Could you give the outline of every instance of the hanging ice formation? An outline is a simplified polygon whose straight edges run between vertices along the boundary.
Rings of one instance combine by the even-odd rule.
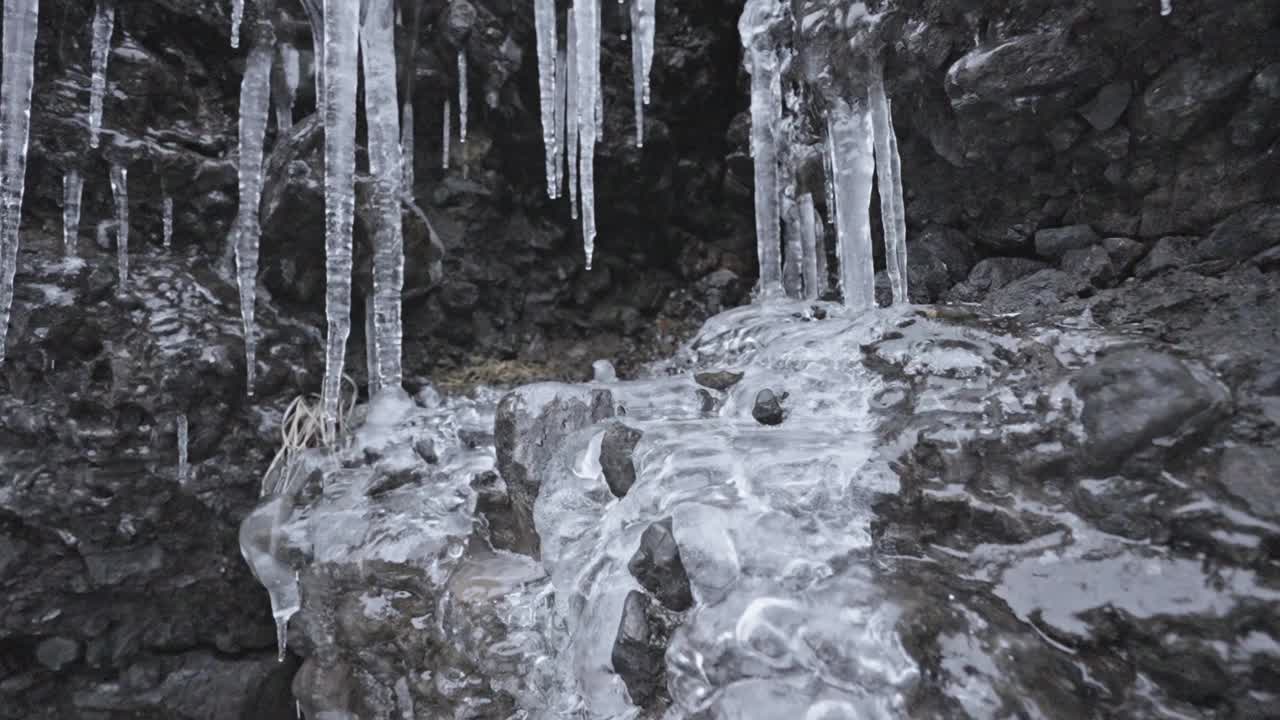
[[[300,0],[307,15],[311,31],[314,51],[313,72],[316,97],[317,115],[321,118],[325,118],[325,84],[323,80],[324,64],[323,59],[324,37],[324,29],[323,20],[325,0]]]
[[[552,190],[551,198],[558,198],[562,195],[564,180],[564,167],[567,145],[567,141],[565,129],[566,115],[566,93],[568,82],[568,71],[565,51],[562,49],[557,52],[556,66],[554,107],[555,141],[556,150],[553,161],[554,166]]]
[[[412,197],[415,180],[414,160],[415,156],[414,131],[415,127],[413,105],[411,101],[406,100],[403,104],[401,112],[401,136],[400,143],[403,168],[402,177],[403,191]]]
[[[576,23],[574,19],[576,12],[572,5],[569,10],[566,32],[567,39],[566,50],[566,89],[565,134],[570,200],[570,215],[572,219],[578,219],[580,202],[578,176],[578,84],[578,49]]]
[[[96,6],[92,27],[90,103],[89,117],[90,147],[98,148],[107,82],[107,70],[114,24],[114,0],[98,0]]]
[[[450,162],[450,147],[452,139],[451,121],[452,115],[451,101],[446,98],[443,108],[442,131],[442,146],[441,161],[443,169],[448,169]]]
[[[178,414],[176,421],[177,451],[178,455],[177,480],[180,485],[186,483],[189,477],[188,452],[189,432],[188,419],[185,414]]]
[[[336,426],[347,342],[351,326],[352,235],[354,210],[355,139],[359,33],[359,4],[348,0],[324,0],[323,16],[324,146],[326,271],[326,358],[322,397],[327,436],[332,437]]]
[[[266,133],[271,94],[270,79],[274,51],[272,34],[264,21],[254,27],[253,40],[241,86],[239,125],[239,210],[233,231],[237,279],[245,345],[248,396],[253,396],[256,374],[256,339],[255,326],[256,280],[259,261],[259,207],[263,181],[264,138]]]
[[[785,8],[780,0],[749,0],[740,19],[739,30],[744,50],[744,62],[751,77],[751,124],[750,143],[755,171],[755,217],[760,275],[759,292],[764,298],[782,293],[782,272],[779,248],[779,193],[777,159],[777,144],[781,119],[781,72],[784,61],[779,48],[770,37],[770,31],[783,17]]]
[[[907,303],[906,226],[900,163],[890,105],[886,95],[882,76],[878,69],[873,74],[868,90],[874,141],[876,166],[885,249],[886,267],[892,290],[892,303]]]
[[[240,44],[240,32],[244,9],[244,0],[232,0],[231,21],[230,46],[235,49],[238,49]]]
[[[600,88],[599,56],[600,16],[599,3],[594,0],[580,0],[574,4],[572,11],[576,34],[577,86],[578,172],[585,269],[591,269],[595,237],[594,179],[593,164],[595,144],[597,140],[599,116],[597,110]]]
[[[870,114],[863,99],[858,98],[851,104],[840,100],[829,111],[828,128],[835,195],[837,243],[841,285],[845,305],[857,308],[874,308],[874,276],[869,206],[875,165]]]
[[[556,163],[558,152],[555,120],[556,116],[555,103],[557,96],[556,82],[557,78],[557,26],[554,0],[534,0],[534,8],[541,117],[543,132],[547,194],[554,199],[556,195]]]
[[[631,32],[636,141],[637,147],[643,147],[644,133],[644,108],[650,101],[650,77],[654,48],[656,0],[632,0],[631,11]]]
[[[38,27],[38,0],[5,0],[3,20],[3,66],[0,81],[0,152],[4,158],[0,169],[0,363],[5,359],[7,330],[14,289],[25,178],[29,131],[31,96],[34,68],[34,48]]]
[[[299,51],[288,42],[280,42],[277,48],[276,57],[278,72],[272,82],[272,93],[278,134],[283,135],[289,132],[293,124],[293,108],[300,82],[301,62]]]
[[[278,660],[282,661],[286,658],[288,622],[300,608],[300,598],[297,574],[277,553],[283,522],[287,519],[291,503],[289,498],[277,496],[260,505],[240,524],[239,541],[242,554],[254,575],[268,592],[277,631]],[[358,28],[353,17],[352,29],[358,32]],[[331,0],[336,3],[347,0]]]
[[[83,184],[83,177],[78,169],[69,169],[64,176],[64,202],[63,206],[64,238],[64,253],[69,256],[75,256],[78,252],[78,240]]]
[[[457,56],[458,83],[459,125],[459,135],[460,143],[466,144],[468,120],[468,92],[467,61],[465,49],[460,49]]]
[[[799,222],[799,231],[802,247],[801,273],[805,299],[817,299],[826,290],[820,283],[819,269],[821,265],[822,280],[825,280],[825,250],[822,239],[820,222],[817,220],[812,195],[807,192],[801,196],[798,204]]]
[[[400,387],[402,383],[401,356],[402,351],[401,300],[404,272],[404,257],[400,207],[401,187],[404,166],[401,153],[395,53],[393,0],[368,0],[361,34],[361,56],[363,64],[365,111],[367,124],[369,167],[374,180],[371,195],[374,219],[373,238],[373,340],[379,388]]]
[[[163,199],[162,206],[163,247],[167,248],[171,247],[174,222],[174,201],[171,195],[166,194]]]
[[[110,183],[116,211],[116,235],[118,271],[118,292],[122,294],[127,290],[129,265],[128,247],[129,239],[129,211],[127,181],[127,169],[120,165],[112,164],[110,171]]]
[[[1161,15],[1166,16],[1170,15],[1173,11],[1173,4],[1172,0],[1161,0]]]

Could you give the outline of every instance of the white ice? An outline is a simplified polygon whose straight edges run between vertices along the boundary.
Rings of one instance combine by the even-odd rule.
[[[579,1],[573,6],[577,56],[577,83],[578,169],[584,256],[586,269],[591,270],[596,235],[594,197],[594,154],[597,138],[599,117],[596,110],[600,91],[599,57],[600,13],[599,4],[593,0]]]
[[[835,194],[837,238],[837,251],[840,267],[841,288],[846,306],[864,309],[875,307],[872,244],[870,225],[870,199],[875,166],[870,113],[864,101],[856,100],[852,105],[840,100],[830,109],[827,120]]]
[[[782,295],[782,273],[780,248],[779,197],[777,146],[782,107],[780,77],[782,61],[781,52],[770,39],[769,31],[781,18],[784,6],[777,0],[749,0],[738,23],[744,52],[744,63],[751,76],[751,152],[754,163],[755,218],[759,269],[759,293],[763,298]]]
[[[0,152],[4,158],[0,169],[0,364],[6,357],[6,339],[16,271],[29,135],[31,98],[35,65],[34,50],[38,26],[38,0],[6,0],[4,6],[2,78],[0,82]]]
[[[239,116],[239,152],[238,165],[239,207],[234,230],[236,274],[239,291],[245,351],[248,395],[253,396],[256,377],[256,335],[255,314],[260,232],[259,212],[263,181],[264,143],[268,120],[271,93],[270,80],[274,51],[270,44],[258,38],[250,51],[241,85]]]
[[[557,35],[556,9],[554,0],[534,0],[534,12],[537,60],[539,77],[539,94],[544,147],[546,182],[548,197],[555,197],[556,175],[555,167],[557,155],[555,120],[555,102],[557,95],[556,81]]]
[[[114,0],[97,0],[92,27],[90,103],[89,118],[90,146],[97,149],[99,142],[98,136],[102,121],[104,100],[107,84],[107,70],[111,49],[111,40],[113,32],[115,7]]]
[[[877,183],[879,194],[887,273],[890,281],[893,303],[907,303],[906,229],[901,168],[890,104],[886,96],[883,79],[879,73],[875,73],[868,87],[868,92],[874,141]]]
[[[118,292],[122,294],[127,290],[129,271],[129,204],[127,182],[127,169],[121,165],[113,164],[110,169],[110,182],[116,213],[116,235],[118,274]]]

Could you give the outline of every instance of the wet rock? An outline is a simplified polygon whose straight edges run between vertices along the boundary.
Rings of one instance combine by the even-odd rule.
[[[952,107],[958,111],[994,108],[1001,114],[1029,113],[1049,102],[1058,101],[1052,89],[1064,87],[1095,88],[1110,70],[1109,59],[1076,43],[1072,39],[1053,32],[1019,35],[994,47],[975,48],[955,62],[946,73],[945,90]]]
[[[987,294],[1003,287],[1019,279],[1030,275],[1048,267],[1043,261],[1026,258],[997,257],[984,259],[975,265],[966,281],[954,287],[947,295],[947,299],[969,302],[982,300]]]
[[[514,537],[518,539],[516,546],[504,548],[537,556],[539,549],[539,539],[533,523],[533,504],[538,495],[538,488],[560,439],[572,432],[614,415],[614,404],[610,391],[550,383],[524,386],[504,397],[498,407],[495,422],[495,445],[498,471],[507,484],[512,503],[516,524]]]
[[[1251,81],[1248,90],[1249,100],[1231,121],[1229,127],[1231,143],[1239,147],[1254,148],[1271,138],[1277,120],[1280,116],[1280,63],[1273,63],[1259,71]]]
[[[765,389],[758,392],[753,403],[752,416],[758,423],[765,425],[778,425],[783,422],[785,414],[780,399],[772,390]]]
[[[1126,237],[1111,237],[1103,240],[1103,246],[1110,257],[1118,276],[1125,276],[1146,253],[1146,247],[1141,243]]]
[[[1196,245],[1193,256],[1198,260],[1231,263],[1243,261],[1280,243],[1280,204],[1258,204],[1241,210],[1215,226],[1210,235]]]
[[[1062,257],[1060,265],[1061,269],[1082,279],[1096,287],[1105,287],[1115,278],[1116,274],[1111,257],[1101,245],[1095,245],[1085,248],[1068,250]]]
[[[1078,110],[1094,129],[1101,132],[1111,129],[1123,114],[1127,108],[1132,96],[1132,89],[1128,81],[1120,81],[1111,83],[1102,87],[1094,98]]]
[[[43,641],[36,647],[36,658],[41,665],[55,672],[59,671],[64,667],[74,662],[79,658],[80,650],[79,643],[73,639],[65,637],[53,637]]]
[[[1229,493],[1245,502],[1252,512],[1263,517],[1280,518],[1280,449],[1240,445],[1226,448],[1222,453],[1218,469],[1218,477]]]
[[[643,436],[643,432],[619,422],[610,423],[603,436],[600,449],[600,462],[605,481],[613,495],[619,498],[624,497],[635,482],[636,473],[632,458],[632,454],[637,444]]]
[[[641,536],[640,545],[628,564],[628,569],[641,585],[656,597],[663,606],[670,610],[681,611],[688,609],[693,603],[689,579],[679,554],[679,549],[672,532],[672,519],[669,517],[649,525]]]
[[[726,391],[740,381],[744,375],[742,372],[728,371],[721,370],[717,371],[698,372],[694,375],[694,379],[698,384],[711,389],[719,391]]]
[[[934,302],[942,298],[952,286],[966,279],[976,260],[976,252],[972,243],[964,233],[946,226],[931,225],[918,234],[909,238],[908,264],[909,288],[916,302]]]
[[[1178,60],[1161,72],[1146,88],[1131,115],[1130,121],[1133,127],[1164,141],[1177,141],[1202,128],[1221,112],[1224,105],[1247,83],[1252,71],[1248,66],[1224,64],[1204,55]]]
[[[1135,268],[1133,273],[1139,278],[1148,278],[1163,272],[1174,269],[1184,268],[1192,262],[1194,250],[1200,238],[1180,236],[1162,237]]]
[[[647,596],[637,591],[631,591],[626,598],[611,656],[614,671],[621,677],[633,702],[642,707],[649,705],[656,698],[663,679],[663,648],[652,645],[648,615],[650,602]]]
[[[439,458],[437,457],[434,441],[430,438],[422,438],[414,442],[414,450],[421,459],[428,464],[436,464]]]
[[[1035,233],[1035,247],[1037,254],[1044,258],[1052,260],[1061,258],[1067,251],[1087,248],[1098,243],[1100,239],[1089,225],[1075,225],[1073,226],[1041,230]]]
[[[1207,429],[1223,410],[1228,397],[1226,390],[1202,370],[1196,372],[1173,355],[1141,349],[1115,351],[1079,372],[1073,381],[1083,403],[1081,417],[1087,437],[1090,462],[1102,469],[1119,467],[1132,455],[1148,448],[1157,441],[1166,444]]]

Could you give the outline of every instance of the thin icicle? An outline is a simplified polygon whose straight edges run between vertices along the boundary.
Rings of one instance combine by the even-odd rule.
[[[78,252],[78,241],[83,185],[83,177],[78,169],[69,169],[64,176],[64,204],[63,208],[64,236],[64,253],[69,256],[75,256]]]
[[[893,303],[898,304],[907,302],[907,292],[904,202],[896,138],[892,123],[892,118],[882,79],[877,72],[868,86],[868,91],[875,149],[877,185],[879,191],[887,273],[891,284]]]
[[[352,234],[354,215],[354,197],[356,106],[359,34],[359,4],[348,0],[324,0],[323,52],[325,93],[325,142],[326,288],[327,350],[322,396],[327,436],[332,438],[336,427],[347,343],[351,326]]]
[[[654,49],[655,23],[655,8],[656,0],[633,0],[631,7],[631,32],[634,98],[636,118],[637,147],[643,147],[643,134],[644,106],[650,102],[650,78]]]
[[[239,290],[245,349],[248,395],[253,396],[256,379],[256,327],[255,323],[256,281],[259,262],[259,241],[260,237],[259,210],[263,181],[264,138],[266,133],[270,100],[270,78],[274,50],[261,33],[255,33],[257,38],[249,55],[241,86],[239,124],[239,209],[234,231],[237,282]]]
[[[450,150],[452,138],[451,124],[452,114],[451,101],[446,98],[444,102],[443,110],[442,129],[442,169],[448,169],[450,164]]]
[[[127,290],[128,284],[129,262],[129,208],[127,182],[127,169],[120,165],[112,164],[110,171],[110,183],[116,211],[116,235],[118,274],[118,292],[122,294]]]
[[[104,101],[107,85],[107,71],[114,25],[115,0],[97,0],[92,27],[90,105],[89,116],[90,146],[96,149],[99,145],[99,135],[103,114]]]
[[[34,49],[38,26],[38,0],[5,0],[3,21],[3,67],[0,82],[0,152],[4,158],[0,170],[0,363],[5,359],[7,330],[14,289],[25,179],[30,119],[31,95],[35,62]]]
[[[1173,4],[1172,0],[1161,0],[1161,16],[1168,16],[1172,14],[1173,10]]]
[[[780,206],[784,244],[783,249],[784,253],[782,271],[783,286],[787,297],[800,298],[804,297],[803,272],[804,239],[800,207],[794,196],[794,186],[789,183],[782,195]]]
[[[557,157],[555,119],[556,81],[556,59],[557,29],[555,0],[534,0],[534,11],[539,79],[539,93],[544,145],[546,180],[548,197],[556,196],[556,161]]]
[[[172,241],[174,222],[174,201],[173,197],[166,194],[163,199],[162,206],[163,247],[167,248],[171,247]]]
[[[828,132],[831,137],[832,160],[836,203],[837,248],[840,265],[841,288],[845,305],[861,309],[875,307],[873,261],[869,209],[873,175],[875,167],[870,114],[863,101],[856,101],[852,107],[842,101],[832,108],[828,117]]]
[[[801,277],[803,289],[803,297],[807,299],[815,299],[820,296],[819,281],[819,256],[825,252],[821,242],[820,227],[816,221],[812,194],[806,193],[801,195],[798,202],[799,232],[801,244]]]
[[[555,128],[555,141],[556,151],[553,160],[554,169],[553,176],[553,198],[560,198],[563,193],[565,156],[567,147],[567,140],[565,131],[566,113],[566,93],[568,82],[567,54],[562,50],[558,53],[556,63],[555,106],[554,118]]]
[[[230,47],[238,49],[240,45],[240,32],[244,9],[244,0],[232,0]]]
[[[778,200],[777,143],[781,118],[781,59],[768,33],[781,16],[782,8],[778,0],[749,0],[740,20],[739,29],[745,53],[745,62],[751,77],[751,153],[754,160],[755,200],[755,214],[759,267],[759,293],[765,297],[782,293],[782,273],[779,240],[780,233]]]
[[[815,259],[817,278],[814,297],[821,297],[830,291],[829,270],[827,255],[827,228],[817,210],[812,207],[812,196],[810,196],[810,204],[812,220],[814,227]]]
[[[566,89],[565,135],[570,197],[570,215],[573,220],[579,218],[580,197],[579,193],[578,170],[579,116],[578,108],[579,98],[579,74],[576,10],[571,5],[567,19],[567,39],[566,52],[567,56]]]
[[[400,204],[404,164],[401,154],[394,35],[394,0],[368,0],[361,36],[361,54],[363,66],[365,113],[367,123],[369,167],[373,180],[370,201],[373,208],[373,288],[372,309],[378,388],[399,388],[402,384],[402,345],[401,300],[404,272],[404,259]]]
[[[822,157],[824,174],[824,183],[825,199],[827,212],[826,223],[833,226],[836,222],[836,205],[834,187],[834,171],[832,160],[834,153],[833,140],[830,133],[827,133]]]
[[[300,54],[297,49],[287,42],[280,42],[277,48],[275,69],[279,72],[273,72],[272,95],[277,124],[277,134],[282,136],[288,133],[293,125],[293,111],[296,97],[300,82],[301,67]]]
[[[411,101],[404,101],[401,112],[401,152],[403,168],[402,187],[403,191],[412,197],[416,180],[414,163],[415,155],[414,129],[415,125],[413,105]]]
[[[324,26],[323,21],[325,0],[300,0],[307,15],[311,31],[314,53],[313,70],[317,113],[320,118],[325,118],[325,103],[324,99],[325,85],[323,78],[324,66],[323,58],[324,38]]]
[[[459,135],[460,143],[466,144],[468,120],[468,92],[467,61],[465,49],[460,49],[457,56],[457,65],[459,80]]]
[[[597,140],[597,121],[596,108],[600,92],[599,73],[599,5],[597,0],[578,0],[573,7],[574,22],[576,26],[578,76],[577,99],[579,141],[578,146],[578,170],[580,185],[581,213],[585,267],[590,271],[592,264],[595,237],[594,178],[593,164],[595,144]]]
[[[592,51],[595,62],[594,73],[594,80],[595,88],[594,92],[595,102],[593,117],[597,142],[602,141],[603,137],[604,113],[604,95],[600,65],[601,61],[602,36],[601,19],[601,9],[600,2],[594,2],[593,7],[593,22],[594,38],[591,42]]]
[[[381,389],[379,378],[379,365],[377,349],[377,344],[375,340],[374,312],[372,298],[366,298],[364,318],[366,361],[366,370],[368,382],[368,397],[374,397]]]
[[[185,414],[178,414],[176,421],[176,428],[178,457],[177,480],[180,485],[185,485],[189,478],[189,461],[188,457],[189,443],[189,430],[188,419]]]
[[[652,64],[654,59],[654,45],[656,18],[656,0],[634,0],[641,8],[641,16],[644,21],[640,27],[641,43],[643,51],[642,83],[643,93],[643,103],[647,106],[650,102],[651,94],[650,89],[651,85],[650,81]]]

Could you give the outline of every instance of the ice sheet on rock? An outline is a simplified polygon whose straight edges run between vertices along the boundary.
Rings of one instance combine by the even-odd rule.
[[[594,198],[594,155],[599,129],[597,106],[600,96],[600,8],[597,2],[588,0],[575,3],[572,10],[575,35],[577,70],[576,84],[577,94],[576,105],[577,111],[579,196],[585,266],[589,271],[592,265],[596,232]]]
[[[770,31],[782,18],[785,8],[779,0],[749,0],[741,16],[738,27],[744,51],[744,63],[751,78],[750,112],[751,116],[750,144],[754,167],[755,220],[760,277],[758,291],[763,298],[782,295],[782,272],[780,246],[778,158],[779,127],[782,110],[781,73],[784,60],[780,48],[771,40]]]
[[[883,78],[877,70],[868,87],[869,102],[874,139],[877,187],[879,191],[887,273],[890,280],[893,303],[907,303],[906,228],[900,160],[889,101],[885,94]]]
[[[555,165],[557,155],[555,121],[555,101],[557,97],[556,79],[557,39],[556,9],[554,0],[534,0],[537,62],[539,78],[539,94],[544,147],[547,192],[549,197],[555,197]]]
[[[359,40],[359,4],[337,0],[325,0],[323,18],[324,35],[325,131],[324,135],[325,151],[326,294],[327,348],[322,394],[323,411],[330,430],[336,424],[346,355],[346,345],[351,326],[352,236],[354,217],[354,178],[355,174],[356,94]]]
[[[3,163],[0,167],[0,364],[6,354],[6,340],[17,262],[29,135],[31,98],[35,63],[34,50],[38,26],[38,0],[6,0],[4,7],[3,46],[3,68],[0,89],[0,151],[3,155]]]
[[[69,169],[64,176],[63,218],[64,246],[64,253],[70,256],[75,256],[78,251],[78,241],[83,185],[83,177],[78,169]]]
[[[90,57],[91,69],[90,104],[89,119],[90,147],[97,148],[99,144],[99,132],[102,120],[104,100],[107,87],[107,75],[108,63],[111,52],[111,42],[114,26],[115,0],[97,0],[92,27],[91,53]]]
[[[401,299],[404,277],[404,254],[400,207],[404,167],[400,144],[401,137],[397,99],[393,0],[368,0],[361,35],[365,109],[367,123],[369,164],[373,182],[370,200],[373,211],[373,287],[372,308],[374,333],[372,340],[377,366],[377,386],[381,388],[399,387],[402,381],[401,358],[402,333],[401,316]]]
[[[870,224],[870,199],[875,165],[870,114],[864,101],[856,100],[851,104],[839,101],[829,110],[828,121],[829,149],[832,154],[833,180],[835,189],[837,244],[842,294],[846,306],[863,309],[875,307],[872,243]]]
[[[129,265],[129,205],[127,179],[127,169],[120,165],[114,163],[110,169],[110,182],[116,213],[115,227],[116,233],[118,284],[118,292],[122,294],[128,289]]]
[[[241,85],[239,121],[239,147],[238,170],[239,206],[234,229],[236,274],[239,291],[247,374],[246,386],[248,395],[253,396],[256,377],[256,283],[259,261],[259,242],[260,238],[259,209],[263,183],[264,144],[268,121],[271,91],[270,82],[274,48],[266,41],[259,37],[250,51]]]

